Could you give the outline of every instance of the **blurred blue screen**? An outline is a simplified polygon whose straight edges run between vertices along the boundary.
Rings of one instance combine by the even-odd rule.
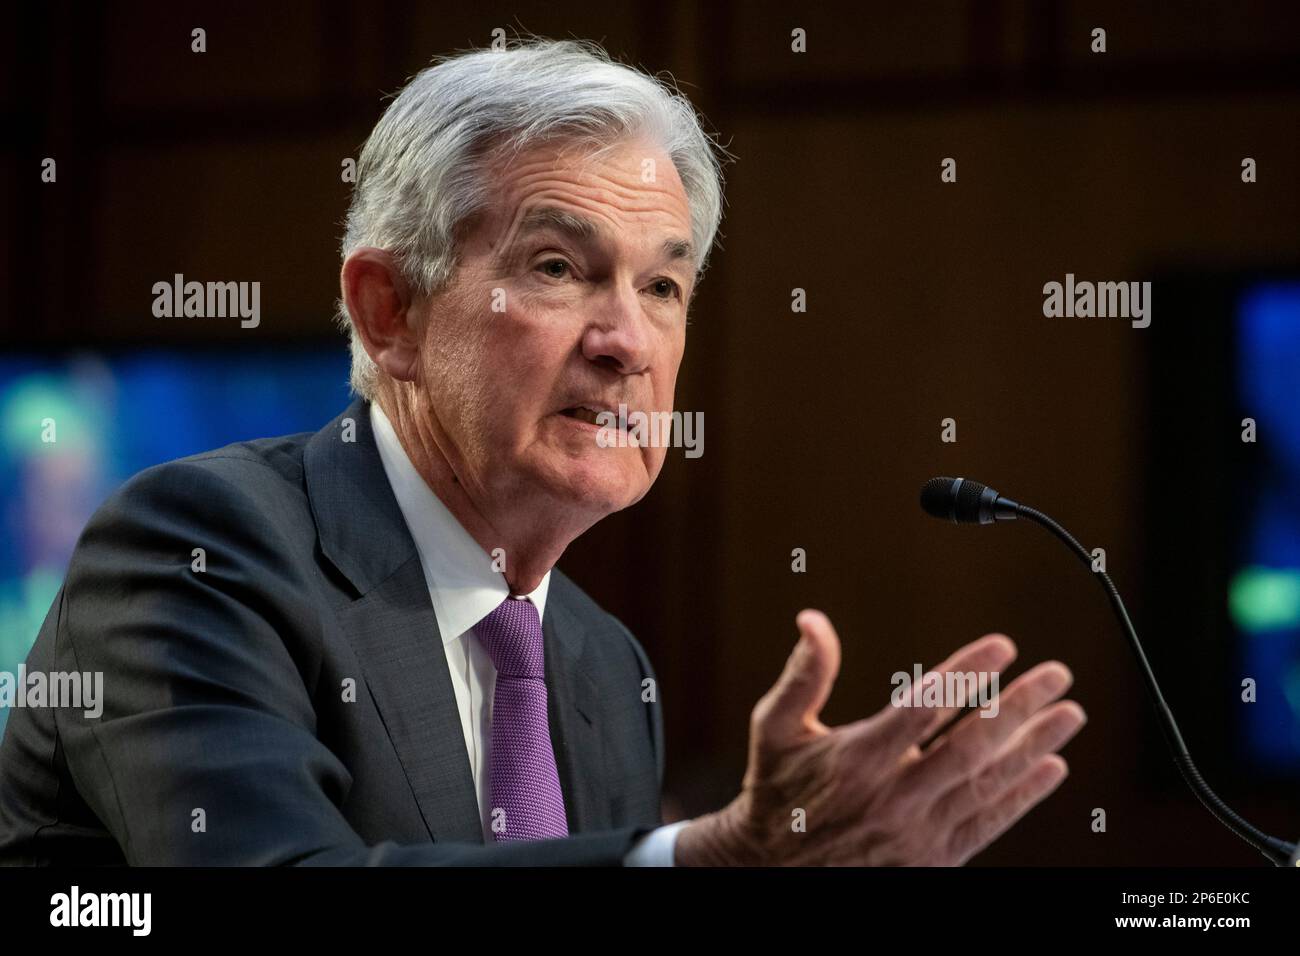
[[[1237,341],[1236,396],[1241,409],[1257,423],[1257,450],[1240,481],[1242,506],[1230,509],[1237,546],[1229,584],[1229,613],[1237,634],[1236,651],[1242,674],[1257,680],[1257,701],[1244,710],[1245,753],[1251,761],[1280,772],[1300,766],[1300,282],[1277,282],[1249,287],[1239,300],[1235,328]]]
[[[320,429],[347,405],[348,354],[345,347],[315,348],[287,347],[264,351],[155,349],[93,353],[0,356],[0,578],[0,670],[14,672],[25,657],[58,590],[78,536],[93,512],[122,481],[149,466],[242,440]],[[0,730],[8,714],[0,708]]]

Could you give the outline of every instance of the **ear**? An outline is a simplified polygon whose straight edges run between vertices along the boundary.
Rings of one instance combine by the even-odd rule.
[[[389,251],[371,247],[364,247],[353,251],[344,262],[340,274],[341,292],[349,313],[368,355],[386,374],[399,381],[411,381],[415,378],[420,341],[420,330],[411,313],[413,302],[412,292]]]

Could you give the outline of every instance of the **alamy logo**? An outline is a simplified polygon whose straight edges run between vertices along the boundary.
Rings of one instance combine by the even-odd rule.
[[[20,664],[16,675],[8,671],[0,671],[0,708],[82,708],[85,718],[98,719],[103,713],[103,672],[57,672],[28,671],[25,664]]]
[[[1147,328],[1151,322],[1151,282],[1105,282],[1075,281],[1074,273],[1067,273],[1065,284],[1051,280],[1043,286],[1044,301],[1042,314],[1046,317],[1115,317],[1131,319],[1133,328]]]
[[[626,404],[620,402],[617,413],[607,410],[598,412],[594,417],[594,423],[600,427],[595,438],[599,447],[684,447],[686,458],[700,458],[703,453],[703,412],[690,413],[657,411],[648,413],[641,411],[629,411]]]
[[[949,672],[943,675],[933,672],[923,675],[922,666],[914,663],[913,673],[895,672],[890,679],[895,686],[890,703],[895,707],[914,707],[937,708],[979,706],[982,718],[996,717],[999,711],[999,672]]]
[[[73,885],[68,893],[56,893],[51,898],[50,925],[56,927],[131,927],[135,936],[148,936],[151,931],[151,893],[81,893],[77,885]]]
[[[151,289],[154,295],[153,316],[160,318],[203,317],[212,318],[239,317],[241,328],[256,328],[260,323],[260,282],[215,282],[185,281],[183,274],[177,273],[171,283],[163,281],[156,282]]]

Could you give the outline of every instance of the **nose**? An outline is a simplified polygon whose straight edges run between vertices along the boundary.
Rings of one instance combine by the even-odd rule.
[[[612,289],[593,304],[597,310],[596,318],[590,322],[584,332],[582,343],[583,354],[591,362],[605,366],[625,375],[637,374],[648,368],[650,352],[650,331],[635,290]]]

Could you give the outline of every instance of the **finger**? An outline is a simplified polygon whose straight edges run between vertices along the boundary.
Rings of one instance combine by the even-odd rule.
[[[1062,701],[1043,710],[1031,717],[985,768],[948,791],[932,806],[931,817],[935,829],[946,830],[981,809],[998,801],[1034,766],[1045,756],[1058,750],[1077,734],[1087,720],[1084,710],[1074,701]]]
[[[761,729],[763,741],[779,745],[801,739],[811,732],[826,731],[818,717],[829,695],[840,666],[840,641],[827,616],[818,610],[806,609],[796,616],[796,625],[800,631],[800,638],[777,682],[754,708],[754,719]]]
[[[1000,800],[976,813],[954,828],[947,847],[949,860],[955,865],[962,865],[978,852],[993,842],[1037,804],[1054,792],[1068,774],[1068,765],[1059,755],[1051,754],[1040,759],[1017,785]]]
[[[1013,662],[1017,653],[1014,643],[1004,634],[989,634],[959,649],[909,689],[897,688],[894,696],[902,701],[898,705],[893,701],[875,715],[847,725],[844,730],[847,747],[871,756],[872,769],[897,759],[902,753],[939,729],[965,707],[966,700],[951,701],[952,706],[926,707],[922,705],[921,693],[930,681],[938,680],[946,687],[948,674],[1001,671]]]
[[[998,709],[996,717],[988,717],[986,711],[969,714],[927,750],[923,759],[909,769],[906,785],[919,791],[939,794],[978,772],[991,760],[1006,741],[1035,713],[1064,694],[1074,679],[1068,668],[1058,661],[1042,663],[1019,677],[1006,691],[997,695]]]
[[[1018,650],[1009,638],[1001,634],[990,634],[958,651],[947,661],[937,667],[933,673],[943,676],[946,687],[947,675],[951,673],[999,673],[1009,667],[1017,657]],[[920,740],[926,740],[936,733],[975,701],[968,699],[965,692],[967,688],[965,681],[958,683],[958,697],[952,701],[944,701],[948,706],[929,708],[932,716],[921,732]],[[985,641],[1004,639],[1010,646],[1010,657],[999,656],[979,657],[962,661],[958,656],[964,650],[978,647]],[[912,689],[914,707],[923,693],[927,677],[923,676],[922,687]],[[1005,648],[999,646],[998,650],[1005,653]]]

